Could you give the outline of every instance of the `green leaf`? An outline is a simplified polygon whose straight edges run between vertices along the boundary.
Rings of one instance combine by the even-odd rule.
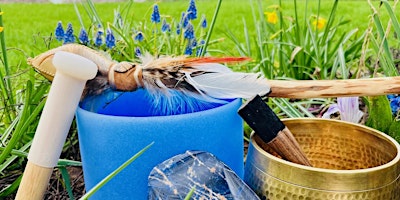
[[[388,1],[384,0],[386,1],[382,1],[387,10],[392,21],[393,26],[395,31],[397,35],[400,35],[400,24],[395,14],[393,9],[390,5]]]
[[[342,79],[347,79],[348,77],[348,71],[346,66],[345,55],[344,57],[343,47],[341,46],[340,45],[337,53],[337,57],[340,68],[341,73],[342,77]]]
[[[304,117],[304,116],[300,111],[295,108],[293,104],[290,103],[287,99],[281,98],[271,98],[271,101],[289,118],[295,118]]]
[[[207,32],[204,48],[202,52],[201,51],[201,56],[202,58],[205,54],[207,50],[207,46],[208,47],[212,32],[213,32],[213,29],[216,22],[217,18],[222,2],[222,0],[218,0],[216,8],[210,25],[209,31]]]
[[[369,116],[366,122],[366,125],[370,127],[386,133],[388,132],[390,126],[392,121],[393,121],[392,116],[391,107],[390,109],[390,104],[386,96],[376,96],[374,97],[369,97],[367,98],[368,104],[367,102]]]
[[[184,200],[190,200],[190,199],[192,196],[194,192],[196,187],[195,186],[193,187],[192,188],[187,195]]]
[[[71,160],[65,159],[59,159],[57,165],[57,167],[73,166],[77,166],[78,167],[82,166],[82,162],[78,161]]]
[[[131,163],[135,160],[147,150],[155,143],[153,141],[152,143],[148,145],[141,150],[116,169],[98,183],[90,190],[83,196],[79,199],[81,200],[85,200],[92,196],[97,191],[114,177],[120,172],[124,169]]]
[[[26,157],[27,155],[28,154],[24,151],[27,151],[31,145],[31,141],[27,143],[22,147],[18,150],[14,149],[11,150],[11,156],[7,158],[4,162],[0,164],[0,173],[3,173],[4,170],[14,162],[17,158],[22,157]],[[0,147],[0,151],[4,151],[5,148],[4,147]]]
[[[395,139],[398,142],[400,142],[400,120],[394,120],[391,124],[388,131],[388,135]]]
[[[64,181],[64,186],[68,193],[69,198],[70,200],[74,200],[73,191],[71,184],[71,182],[69,174],[65,166],[61,167],[59,167],[59,169],[61,173],[62,177]]]
[[[24,128],[24,120],[29,117],[30,113],[28,111],[29,106],[29,102],[32,92],[32,82],[28,81],[26,86],[26,90],[24,102],[24,106],[20,114],[20,120],[16,126],[11,138],[8,144],[4,150],[0,154],[0,163],[3,163],[9,156],[12,150],[17,144],[20,140],[24,133],[23,126]]]
[[[389,63],[393,63],[393,56],[390,50],[390,49],[387,38],[385,34],[385,31],[380,19],[378,15],[374,13],[373,18],[376,27],[377,33],[378,31],[378,36],[381,42],[379,46],[379,50],[378,53],[382,51],[383,51],[383,55],[379,55],[377,56],[382,56],[386,58],[389,62]],[[395,76],[397,75],[397,71],[392,65],[390,68],[390,69],[384,71],[392,70],[391,71],[389,74],[389,76]]]
[[[22,175],[20,175],[13,183],[6,187],[2,190],[0,192],[0,199],[4,198],[2,197],[7,197],[13,193],[17,190],[22,179]]]

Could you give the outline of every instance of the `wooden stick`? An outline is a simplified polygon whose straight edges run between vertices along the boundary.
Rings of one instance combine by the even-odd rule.
[[[262,99],[260,96],[256,95],[256,96],[249,100],[239,109],[238,113],[247,123],[254,131],[257,136],[263,141],[259,141],[267,145],[282,157],[282,158],[292,162],[308,166],[311,166],[311,164],[300,147],[300,146],[289,130],[270,108]]]
[[[354,96],[375,96],[389,94],[400,94],[400,75],[395,77],[374,78],[364,79],[333,80],[265,80],[271,85],[271,92],[268,96],[272,97],[295,98],[299,99],[306,98],[329,97]]]
[[[45,104],[28,156],[28,162],[19,188],[17,193],[16,200],[38,200],[43,199],[53,167],[57,164],[60,155],[66,138],[85,85],[86,81],[95,77],[97,72],[97,67],[92,61],[77,55],[60,51],[55,54],[53,60],[54,65],[57,69],[56,73]]]

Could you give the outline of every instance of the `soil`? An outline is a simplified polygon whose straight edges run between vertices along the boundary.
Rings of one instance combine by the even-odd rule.
[[[70,200],[67,190],[65,188],[65,183],[60,171],[58,168],[54,168],[53,173],[50,179],[45,195],[44,199],[49,200]],[[85,194],[85,189],[83,175],[82,167],[76,167],[68,166],[66,168],[69,175],[70,183],[73,193],[74,199],[78,199]],[[81,160],[77,135],[75,130],[67,138],[68,141],[66,143],[70,145],[64,147],[64,151],[60,157],[63,158],[75,161],[81,161]],[[14,182],[23,172],[24,167],[19,170],[9,171],[4,174],[7,174],[0,179],[0,191],[6,187]],[[0,195],[0,200],[11,200],[15,199],[16,190],[14,193],[6,197],[1,197]]]

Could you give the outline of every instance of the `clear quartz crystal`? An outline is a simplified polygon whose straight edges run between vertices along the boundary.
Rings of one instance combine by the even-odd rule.
[[[193,188],[195,188],[194,192],[191,197],[191,199],[208,199],[253,200],[257,200],[259,199],[255,193],[226,165],[211,154],[203,151],[187,151],[186,153],[175,156],[165,161],[154,167],[149,176],[149,194],[148,199],[184,199]]]

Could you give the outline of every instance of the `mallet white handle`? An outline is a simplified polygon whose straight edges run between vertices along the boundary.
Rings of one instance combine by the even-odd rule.
[[[36,187],[41,190],[48,184],[48,179],[51,175],[52,169],[57,163],[72,122],[73,118],[83,91],[86,81],[95,77],[97,73],[97,66],[91,61],[78,55],[66,52],[57,52],[54,56],[53,63],[57,71],[51,87],[32,143],[28,157],[28,164],[25,170],[21,184],[17,194],[17,199],[39,199],[43,198],[43,194],[32,194],[35,193],[42,193],[45,191],[37,191],[31,187]],[[42,183],[34,181],[35,175],[38,180],[42,180]],[[49,176],[47,177],[38,177],[36,176]],[[29,167],[36,169],[26,169]]]

